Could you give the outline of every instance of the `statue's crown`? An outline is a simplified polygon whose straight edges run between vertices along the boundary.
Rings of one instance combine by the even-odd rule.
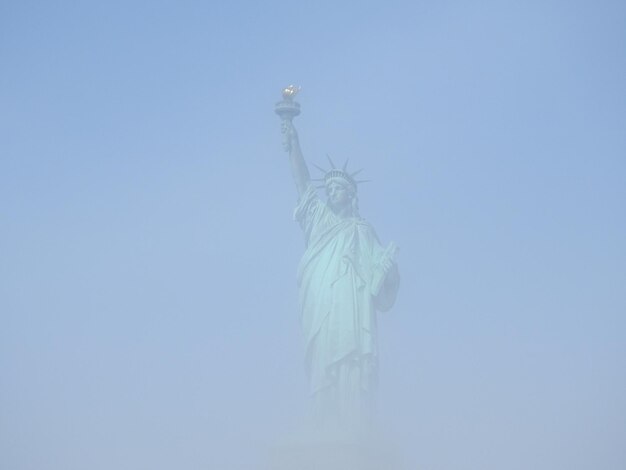
[[[324,169],[319,166],[314,164],[314,166],[324,173],[324,177],[322,178],[314,179],[314,181],[323,181],[325,185],[318,186],[318,188],[324,188],[332,179],[337,178],[343,179],[345,181],[353,187],[356,192],[357,188],[357,185],[361,183],[369,181],[370,180],[357,180],[353,177],[362,171],[362,169],[352,173],[347,171],[348,160],[347,159],[342,168],[337,168],[329,155],[326,155],[332,168],[329,170]]]

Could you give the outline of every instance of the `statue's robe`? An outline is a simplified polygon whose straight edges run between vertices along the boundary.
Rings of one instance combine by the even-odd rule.
[[[398,286],[397,268],[394,264],[389,272],[384,272],[379,265],[384,251],[371,225],[358,217],[340,218],[317,195],[313,187],[309,186],[296,207],[294,218],[300,223],[305,235],[306,249],[298,269],[298,279],[302,326],[306,349],[306,366],[317,415],[323,419],[336,417],[339,421],[357,420],[370,413],[377,380],[377,342],[376,311],[386,311],[394,304]]]

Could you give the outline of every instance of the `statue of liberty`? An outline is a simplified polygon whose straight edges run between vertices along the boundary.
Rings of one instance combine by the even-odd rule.
[[[319,198],[300,148],[298,136],[291,119],[299,113],[299,104],[292,100],[298,89],[292,86],[283,90],[284,101],[277,103],[276,112],[283,118],[282,125],[285,150],[289,152],[291,169],[299,197],[294,216],[304,233],[306,248],[297,273],[302,326],[305,343],[305,361],[316,421],[324,426],[358,427],[369,422],[374,411],[377,382],[377,311],[388,311],[394,303],[399,283],[398,271],[394,259],[397,248],[392,242],[385,250],[380,243],[372,226],[359,215],[356,173],[350,173],[345,165],[339,169],[329,157],[331,168],[323,171],[322,186],[326,194],[326,202]]]

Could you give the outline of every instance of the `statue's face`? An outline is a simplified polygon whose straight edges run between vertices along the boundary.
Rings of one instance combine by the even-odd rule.
[[[334,208],[337,209],[345,207],[351,204],[351,200],[353,196],[352,193],[348,187],[340,183],[335,181],[330,181],[326,187],[326,191],[328,198],[329,205]]]

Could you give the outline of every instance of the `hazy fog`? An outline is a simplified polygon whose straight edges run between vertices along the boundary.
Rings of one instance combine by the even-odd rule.
[[[401,290],[393,311],[380,316],[380,424],[416,470],[606,470],[626,468],[626,131],[626,8],[622,2],[547,1],[519,2],[271,2],[4,2],[0,4],[0,468],[10,470],[260,469],[266,452],[299,425],[307,414],[307,389],[298,317],[296,268],[305,244],[291,213],[297,198],[273,107],[284,85],[299,83],[302,114],[295,120],[306,161],[324,165],[327,153],[373,181],[360,187],[360,214],[373,223],[383,244],[398,243]]]

